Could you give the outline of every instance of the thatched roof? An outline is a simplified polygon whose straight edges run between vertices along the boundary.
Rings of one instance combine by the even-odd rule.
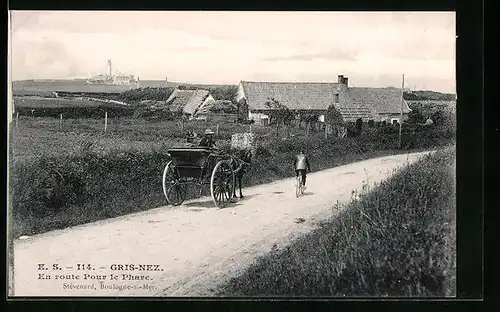
[[[185,114],[194,114],[198,108],[202,105],[205,100],[209,95],[209,91],[205,90],[184,90],[176,89],[170,96],[167,100],[167,105],[171,111],[178,111],[182,110]]]
[[[256,110],[268,110],[269,108],[266,104],[269,99],[273,99],[293,110],[327,110],[329,106],[333,104],[340,112],[345,120],[354,120],[358,118],[367,119],[372,119],[374,114],[387,113],[399,113],[401,102],[401,90],[394,88],[369,88],[347,87],[338,83],[308,83],[272,82],[260,82],[242,81],[241,83],[249,109]],[[403,107],[403,113],[407,113],[410,111],[406,101]],[[338,93],[338,103],[335,103],[335,98]]]
[[[327,110],[330,104],[334,103],[334,96],[339,85],[338,83],[300,83],[278,82],[259,82],[241,81],[249,109],[260,110],[265,110],[269,109],[265,104],[271,97],[280,103],[293,110]]]
[[[354,103],[345,92],[346,87],[338,83],[307,83],[255,82],[241,81],[249,109],[258,110],[265,110],[270,109],[265,103],[271,98],[293,110],[327,110],[330,105],[335,104],[335,98],[338,93],[338,104],[334,106],[339,110],[345,121],[359,118],[368,119],[372,118],[371,110],[362,103]]]
[[[379,114],[390,113],[388,114],[400,113],[401,107],[401,90],[396,88],[363,88],[356,87],[348,89],[349,95],[354,103],[361,103],[369,108],[374,113]],[[403,113],[409,113],[410,110],[405,100],[404,102],[403,107]]]

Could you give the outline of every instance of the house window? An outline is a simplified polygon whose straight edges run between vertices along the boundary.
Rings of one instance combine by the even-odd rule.
[[[335,94],[334,101],[334,103],[339,103],[339,94]]]

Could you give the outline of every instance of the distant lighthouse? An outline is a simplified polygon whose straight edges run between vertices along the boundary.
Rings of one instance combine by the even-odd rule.
[[[111,59],[108,59],[107,63],[108,67],[108,71],[109,79],[112,79],[113,75],[112,77],[112,63]]]

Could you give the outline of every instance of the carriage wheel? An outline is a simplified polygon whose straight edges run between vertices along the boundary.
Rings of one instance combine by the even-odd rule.
[[[211,178],[211,194],[214,202],[217,207],[222,208],[226,207],[232,197],[234,191],[235,183],[235,179],[233,170],[230,164],[226,161],[219,161],[214,168]]]
[[[176,184],[171,185],[168,190],[167,193],[167,200],[171,205],[176,206],[180,205],[185,200],[186,196],[186,190],[185,186],[179,183],[174,183]]]
[[[171,186],[177,183],[179,179],[179,175],[177,169],[173,163],[172,161],[169,161],[166,166],[163,173],[162,183],[163,189],[164,194],[167,200],[170,203],[168,196],[168,192]]]

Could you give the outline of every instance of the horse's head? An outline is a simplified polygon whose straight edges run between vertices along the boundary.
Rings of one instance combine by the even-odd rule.
[[[245,149],[247,150],[242,150],[240,154],[240,159],[244,161],[245,162],[250,164],[252,160],[252,151],[249,149]]]

